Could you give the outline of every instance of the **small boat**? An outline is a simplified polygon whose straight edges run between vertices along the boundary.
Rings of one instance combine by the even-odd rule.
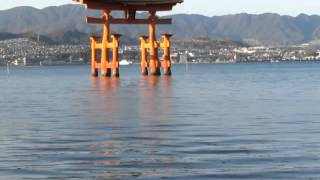
[[[274,63],[279,63],[281,61],[277,60],[272,60],[269,62]]]
[[[123,66],[132,64],[132,62],[125,60],[121,60],[119,63],[119,65]]]

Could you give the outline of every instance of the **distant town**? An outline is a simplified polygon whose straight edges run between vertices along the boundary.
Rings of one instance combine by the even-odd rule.
[[[244,43],[221,40],[213,40],[202,38],[191,40],[174,40],[172,48],[171,56],[173,63],[230,63],[253,62],[270,62],[293,61],[320,61],[320,48],[306,44],[290,46],[280,46],[276,47],[264,46],[250,46]],[[13,38],[15,39],[0,40],[0,65],[4,66],[8,64],[19,66],[57,65],[78,64],[86,64],[90,63],[90,48],[87,42],[76,44],[51,44],[39,41],[39,39],[21,38]],[[139,63],[140,59],[139,54],[140,45],[122,45],[119,51],[120,56],[120,60],[126,60],[133,63]]]

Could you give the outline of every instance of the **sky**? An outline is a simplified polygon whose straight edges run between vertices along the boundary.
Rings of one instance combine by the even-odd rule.
[[[185,13],[200,14],[208,16],[223,15],[229,14],[246,13],[254,14],[267,13],[277,13],[283,15],[288,15],[295,16],[301,13],[309,14],[310,15],[315,14],[320,15],[320,0],[185,0],[185,2],[175,7],[173,12],[168,13],[170,14]],[[38,8],[42,8],[48,6],[55,6],[59,5],[72,3],[72,0],[0,0],[1,2],[0,10],[9,9],[18,6],[32,6]]]

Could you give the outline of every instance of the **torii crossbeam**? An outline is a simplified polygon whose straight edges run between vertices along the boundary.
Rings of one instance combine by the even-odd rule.
[[[165,75],[171,75],[170,40],[171,35],[167,34],[162,34],[163,42],[158,42],[156,39],[155,24],[171,24],[173,19],[162,19],[157,17],[156,14],[159,11],[171,11],[176,4],[184,2],[181,0],[73,0],[84,5],[89,9],[103,10],[103,16],[99,18],[93,17],[87,17],[87,23],[99,24],[103,24],[103,29],[102,42],[98,43],[98,37],[94,36],[91,37],[91,43],[92,55],[91,59],[92,75],[94,76],[98,76],[98,69],[101,68],[101,76],[110,76],[119,77],[119,70],[118,51],[120,34],[115,34],[111,35],[112,42],[110,40],[110,24],[149,24],[149,36],[140,36],[141,46],[141,73],[144,75],[148,75],[148,66],[150,69],[150,75],[161,75],[160,67],[162,67]],[[146,11],[149,13],[149,17],[145,18],[136,18],[136,11]],[[123,11],[125,15],[121,18],[115,18],[111,16],[111,11]],[[164,53],[161,63],[158,56],[158,48],[162,48]],[[101,61],[97,61],[97,49],[101,49]],[[111,61],[109,59],[109,49],[112,49],[112,53],[113,57]],[[150,59],[148,63],[147,56],[147,49],[149,49]]]

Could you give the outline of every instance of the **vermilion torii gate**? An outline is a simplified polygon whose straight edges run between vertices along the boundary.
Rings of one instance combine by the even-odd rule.
[[[91,42],[91,52],[92,56],[91,58],[92,76],[98,76],[98,69],[101,68],[101,76],[110,76],[119,77],[119,70],[118,51],[120,34],[112,34],[110,38],[110,24],[149,24],[149,36],[140,36],[141,46],[141,73],[144,75],[148,75],[148,68],[149,66],[151,75],[161,75],[160,67],[162,67],[165,75],[171,75],[170,44],[170,34],[162,34],[163,41],[159,43],[156,39],[156,35],[155,24],[171,24],[173,19],[161,19],[156,16],[157,11],[170,11],[176,4],[184,2],[181,0],[75,0],[75,1],[85,5],[86,8],[90,9],[103,10],[103,15],[101,18],[87,17],[87,23],[103,24],[103,29],[102,42],[98,43],[98,37],[94,36],[90,36]],[[136,18],[136,11],[146,11],[150,14],[148,18],[140,19]],[[115,18],[111,16],[112,11],[124,11],[124,18]],[[159,48],[163,48],[163,57],[162,61],[159,60],[158,53]],[[98,63],[97,56],[97,50],[101,49],[101,61]],[[109,59],[109,52],[112,48],[112,60]],[[148,63],[147,56],[148,48],[150,58]]]

